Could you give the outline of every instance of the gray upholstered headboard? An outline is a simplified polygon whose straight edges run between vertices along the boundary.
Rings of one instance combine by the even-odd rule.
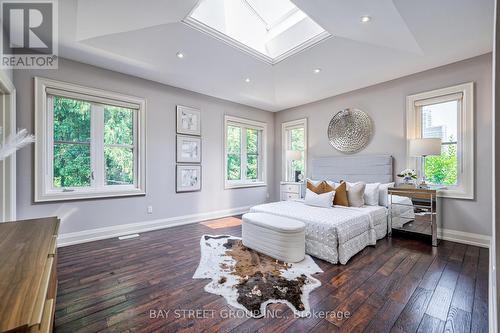
[[[368,183],[372,183],[376,182],[387,183],[393,181],[393,159],[391,155],[361,155],[357,156],[341,156],[313,158],[312,163],[311,179],[320,180],[326,179],[336,181],[344,180],[349,182],[362,181]]]

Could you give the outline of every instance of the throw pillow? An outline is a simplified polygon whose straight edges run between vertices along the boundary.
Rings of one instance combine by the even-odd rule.
[[[366,184],[362,182],[358,182],[350,185],[347,194],[349,205],[349,206],[354,207],[361,207],[365,204],[364,199],[364,195]]]
[[[380,205],[379,204],[379,188],[381,184],[379,183],[371,183],[366,185],[364,193],[364,197],[365,205],[374,206]]]
[[[309,179],[307,179],[307,189],[308,189],[317,194],[325,193],[324,192],[324,188],[323,181],[316,181]]]
[[[379,205],[381,206],[388,207],[388,189],[389,187],[393,187],[396,184],[393,182],[390,183],[382,184],[379,186]]]
[[[344,181],[335,187],[336,195],[335,195],[333,204],[335,205],[348,207],[349,205],[348,194],[347,189],[347,185]]]
[[[304,202],[306,204],[312,206],[328,208],[332,206],[333,199],[335,195],[334,191],[318,194],[308,189],[306,189],[306,194]]]

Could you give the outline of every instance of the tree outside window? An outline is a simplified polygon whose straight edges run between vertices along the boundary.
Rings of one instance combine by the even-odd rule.
[[[225,146],[226,158],[225,165],[225,188],[264,185],[263,161],[264,157],[262,152],[264,145],[263,141],[265,128],[265,123],[258,122],[230,116],[225,116]]]
[[[92,150],[94,146],[104,146],[102,152],[105,165],[95,165],[94,169],[103,168],[105,176],[105,185],[130,185],[134,183],[135,166],[134,157],[134,110],[126,108],[108,105],[99,105],[84,101],[57,96],[52,96],[53,106],[53,133],[54,143],[53,150],[54,154],[53,161],[53,188],[91,187],[93,182],[95,171],[92,167],[92,160],[102,160],[97,156],[92,157]],[[103,142],[99,142],[97,138],[91,138],[92,126],[96,128],[103,128]],[[104,123],[102,127],[92,123],[92,119],[101,119]],[[92,112],[102,112],[104,117],[92,116]]]
[[[423,138],[440,138],[442,142],[441,156],[430,156],[426,157],[426,168],[425,172],[427,180],[432,184],[452,186],[457,184],[458,159],[457,154],[457,134],[458,129],[457,125],[460,102],[458,100],[422,106],[421,113],[421,126],[422,132],[421,134]]]

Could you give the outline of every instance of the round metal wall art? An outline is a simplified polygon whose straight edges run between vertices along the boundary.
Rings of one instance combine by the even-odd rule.
[[[372,135],[372,125],[371,120],[365,112],[357,109],[348,108],[338,112],[331,120],[328,127],[328,137],[331,145],[338,150],[345,153],[353,153],[362,150],[368,143]]]

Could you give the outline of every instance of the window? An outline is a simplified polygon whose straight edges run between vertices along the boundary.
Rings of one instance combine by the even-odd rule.
[[[442,140],[441,149],[441,156],[426,156],[425,173],[426,177],[431,184],[453,186],[457,185],[458,158],[457,153],[457,123],[461,101],[461,97],[450,101],[430,104],[424,104],[419,109],[421,116],[420,122],[421,130],[420,134],[422,138],[438,138]]]
[[[225,188],[229,188],[255,186],[265,186],[265,169],[266,125],[265,123],[229,116],[225,116],[225,178]]]
[[[300,171],[304,175],[306,174],[307,158],[307,119],[293,120],[295,121],[286,122],[282,124],[282,150],[283,180],[288,181],[295,181],[295,171]],[[288,160],[286,151],[300,151],[302,156],[300,160]]]
[[[145,194],[145,139],[144,122],[145,101],[138,98],[36,77],[36,141],[35,201],[48,201]]]
[[[473,124],[473,82],[461,85],[409,96],[407,100],[407,139],[418,138],[441,138],[441,156],[425,156],[425,174],[428,183],[445,186],[444,190],[439,192],[444,197],[474,199],[473,187],[474,171],[473,149],[474,145]],[[418,170],[419,175],[423,174],[423,159],[408,157],[409,167]]]
[[[256,57],[261,60],[271,64],[275,64],[292,55],[316,44],[332,36],[302,11],[290,0],[244,0],[240,1],[230,0],[204,0],[199,2],[190,14],[184,19],[185,23]]]

